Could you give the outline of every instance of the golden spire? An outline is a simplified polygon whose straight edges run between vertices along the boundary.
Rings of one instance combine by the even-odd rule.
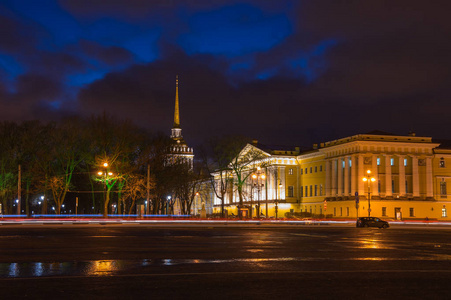
[[[180,123],[179,108],[179,104],[178,87],[178,74],[176,77],[176,89],[175,104],[174,119],[174,123],[173,128],[180,128]]]

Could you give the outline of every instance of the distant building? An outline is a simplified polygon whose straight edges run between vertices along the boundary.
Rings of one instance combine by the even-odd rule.
[[[371,207],[370,215],[391,219],[425,219],[450,220],[449,210],[451,203],[451,196],[448,192],[451,181],[451,143],[447,141],[436,141],[429,137],[417,137],[413,132],[406,136],[402,136],[376,131],[314,145],[312,149],[302,151],[298,148],[286,149],[279,147],[269,147],[256,143],[248,144],[243,150],[240,155],[248,151],[260,151],[263,158],[249,166],[246,172],[255,174],[257,165],[261,165],[266,176],[257,188],[252,176],[247,177],[248,182],[245,188],[245,203],[249,208],[256,209],[256,199],[259,203],[262,214],[266,214],[266,204],[268,208],[268,215],[274,217],[276,205],[279,218],[288,215],[340,218],[355,218],[359,216],[368,216],[369,203]],[[237,214],[239,198],[235,186],[231,186],[225,202],[228,213]],[[214,211],[219,213],[221,204],[219,199],[213,199]]]
[[[173,127],[171,130],[171,137],[174,142],[171,148],[171,152],[172,162],[179,161],[185,162],[193,168],[193,163],[194,157],[193,148],[189,147],[183,138],[182,134],[182,130],[180,124],[179,98],[178,87],[178,75],[176,78],[176,90],[175,99],[174,120]]]

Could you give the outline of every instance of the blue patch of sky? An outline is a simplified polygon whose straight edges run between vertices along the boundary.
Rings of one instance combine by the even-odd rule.
[[[301,76],[309,83],[317,79],[327,67],[326,52],[338,44],[338,40],[334,39],[328,39],[323,41],[306,51],[299,51],[297,55],[287,58],[279,67],[272,67],[259,72],[255,76],[257,79],[264,80],[268,79],[280,73],[280,70],[286,68],[291,71],[293,76]]]
[[[224,7],[214,11],[202,12],[191,15],[188,21],[189,31],[179,36],[178,42],[188,54],[202,53],[217,54],[233,57],[248,54],[254,52],[266,51],[280,43],[292,33],[292,24],[285,13],[271,14],[264,12],[257,7],[245,4],[239,4],[232,6]]]
[[[105,46],[116,46],[125,48],[136,56],[140,62],[151,62],[159,58],[160,56],[158,49],[157,43],[161,35],[161,27],[151,24],[143,25],[131,24],[110,18],[103,18],[98,20],[86,27],[86,39],[93,40]]]
[[[268,69],[263,71],[256,74],[256,78],[262,80],[266,80],[276,75],[278,70],[275,68],[271,69]]]
[[[0,69],[4,70],[5,75],[9,78],[7,79],[13,79],[22,74],[25,72],[25,69],[13,56],[4,54],[0,54]]]
[[[109,71],[107,70],[94,70],[83,73],[71,74],[66,77],[66,83],[68,86],[75,87],[81,87],[85,85],[89,84],[104,77]]]
[[[61,107],[62,103],[60,101],[54,100],[56,101],[50,101],[49,103],[49,107],[54,110],[59,110]]]

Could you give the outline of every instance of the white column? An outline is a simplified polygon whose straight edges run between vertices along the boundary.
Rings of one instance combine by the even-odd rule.
[[[372,174],[375,179],[376,179],[372,184],[371,188],[372,196],[378,196],[379,194],[378,186],[379,178],[377,162],[377,156],[378,155],[374,154],[372,156]]]
[[[364,156],[360,154],[358,156],[358,177],[357,175],[358,191],[359,195],[365,195],[365,190],[364,181],[362,180],[365,175],[364,164]]]
[[[337,192],[338,196],[342,196],[343,194],[343,162],[342,158],[339,158],[337,161],[338,176],[337,185]]]
[[[412,183],[413,197],[420,197],[419,188],[419,179],[418,162],[418,158],[415,156],[413,156],[412,159]]]
[[[344,157],[345,162],[344,173],[344,196],[349,196],[350,193],[349,188],[349,179],[350,181],[349,174],[349,157],[345,156],[347,157]]]
[[[385,158],[385,181],[386,191],[385,196],[387,197],[391,197],[393,193],[392,192],[392,181],[391,162],[391,157],[390,155],[386,155]]]
[[[353,154],[353,156],[351,156],[351,191],[350,191],[353,196],[357,190],[356,189],[356,182],[357,178],[356,169],[357,171],[356,162],[356,158]]]
[[[325,195],[326,197],[330,197],[331,195],[331,175],[330,162],[331,161],[327,160],[325,162]]]
[[[281,188],[280,189],[280,198],[278,199],[285,199],[286,193],[285,195],[286,187],[285,170],[285,166],[280,166],[279,169],[279,175],[280,181],[282,184]]]
[[[334,159],[331,161],[332,165],[332,182],[331,187],[332,185],[331,195],[332,197],[336,197],[337,195],[337,161],[338,160]]]
[[[406,196],[406,186],[405,181],[406,183],[405,168],[404,161],[405,157],[401,155],[399,157],[399,195],[402,196]]]
[[[432,168],[432,164],[431,157],[427,157],[426,160],[426,197],[433,197],[433,181]]]

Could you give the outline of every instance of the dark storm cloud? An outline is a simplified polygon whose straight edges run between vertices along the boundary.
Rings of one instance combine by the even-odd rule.
[[[0,40],[0,49],[6,51],[11,52],[15,50],[19,49],[25,45],[25,43],[21,36],[20,32],[23,30],[22,26],[15,20],[6,16],[0,15],[0,36],[2,37]]]
[[[92,58],[96,59],[108,65],[115,65],[129,63],[133,61],[133,55],[127,50],[123,48],[116,46],[110,46],[106,47],[98,43],[86,40],[82,40],[79,42],[81,51]]]
[[[167,12],[182,7],[186,10],[192,11],[203,10],[209,10],[239,3],[248,3],[262,7],[266,9],[276,10],[280,9],[281,4],[271,0],[249,0],[245,1],[239,0],[218,0],[214,1],[208,0],[154,0],[150,1],[146,0],[111,0],[107,2],[100,0],[59,0],[60,5],[72,13],[78,15],[94,17],[100,15],[113,15],[117,17],[134,18],[142,18],[156,11],[169,13]]]

